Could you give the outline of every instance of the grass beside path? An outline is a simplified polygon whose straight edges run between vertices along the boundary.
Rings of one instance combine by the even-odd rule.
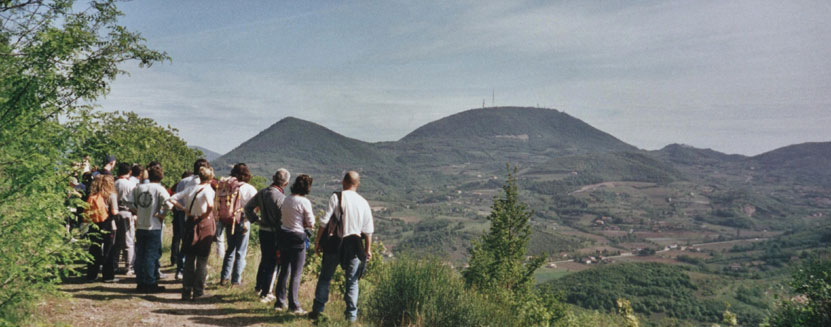
[[[119,274],[120,282],[111,284],[99,282],[93,283],[83,283],[83,278],[71,278],[60,287],[63,295],[40,303],[36,326],[75,326],[79,327],[118,326],[289,326],[297,327],[318,326],[348,326],[342,315],[344,307],[341,293],[332,292],[325,314],[330,318],[316,325],[305,316],[298,316],[285,312],[278,313],[273,310],[273,302],[265,304],[259,302],[259,296],[254,291],[256,272],[260,260],[259,245],[251,244],[246,259],[247,263],[243,276],[242,286],[218,286],[221,263],[214,251],[210,260],[207,290],[213,297],[196,302],[181,300],[181,282],[174,280],[175,267],[168,266],[170,237],[168,227],[164,235],[165,248],[161,262],[168,277],[159,283],[167,288],[163,294],[145,294],[135,292],[135,278]],[[304,310],[311,311],[316,278],[309,278],[301,286],[299,297]],[[371,326],[371,324],[359,322],[356,326]]]

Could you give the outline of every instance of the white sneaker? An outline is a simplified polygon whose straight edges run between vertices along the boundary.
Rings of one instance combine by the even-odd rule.
[[[259,301],[262,303],[269,303],[277,299],[276,298],[274,295],[268,294],[270,295],[265,296],[261,296]]]
[[[301,308],[297,308],[297,309],[291,311],[292,314],[297,315],[305,315],[309,313]]]
[[[175,280],[178,280],[176,281],[183,279],[183,274],[181,272],[177,272],[175,276]]]

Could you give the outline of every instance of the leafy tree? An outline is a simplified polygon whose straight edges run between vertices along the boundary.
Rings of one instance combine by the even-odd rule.
[[[467,285],[472,286],[500,301],[510,304],[520,316],[519,325],[544,325],[557,318],[549,311],[556,303],[556,299],[549,297],[541,297],[534,288],[535,281],[532,274],[543,264],[544,256],[536,257],[526,260],[531,232],[529,223],[533,213],[519,199],[514,168],[513,173],[509,171],[507,180],[500,193],[494,200],[491,213],[487,218],[491,223],[489,231],[473,244],[469,261],[469,267],[462,272]]]
[[[816,257],[806,261],[799,270],[794,273],[790,285],[796,295],[789,299],[784,299],[768,318],[770,327],[808,327],[831,326],[831,259]]]
[[[163,182],[166,186],[172,186],[181,176],[182,172],[191,168],[194,161],[201,155],[201,151],[189,148],[184,140],[178,137],[176,129],[169,126],[163,128],[151,119],[142,117],[132,112],[107,112],[93,114],[91,119],[79,118],[67,125],[75,132],[76,138],[85,141],[76,149],[76,157],[80,157],[85,154],[90,154],[92,158],[101,158],[107,154],[113,154],[119,162],[137,163],[143,165],[156,161],[162,164],[165,174]]]
[[[19,325],[29,316],[33,304],[42,294],[54,290],[56,278],[72,269],[66,264],[85,258],[82,242],[71,242],[63,227],[65,218],[70,214],[64,204],[67,194],[70,163],[68,154],[80,143],[65,122],[89,115],[95,100],[109,90],[108,84],[123,71],[118,66],[125,61],[137,60],[142,67],[167,58],[165,54],[147,48],[139,34],[131,32],[117,23],[120,14],[113,0],[92,1],[87,8],[75,7],[72,0],[41,1],[37,0],[0,0],[0,325]]]

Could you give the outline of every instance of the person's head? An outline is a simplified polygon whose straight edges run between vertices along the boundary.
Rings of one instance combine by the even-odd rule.
[[[103,158],[102,163],[102,168],[103,170],[112,171],[116,164],[116,158],[112,155],[107,155]]]
[[[345,175],[342,182],[343,188],[345,190],[353,190],[357,189],[360,184],[360,176],[358,172],[354,171],[348,171]]]
[[[238,163],[234,165],[231,171],[230,176],[235,177],[237,180],[248,183],[251,179],[251,175],[249,169],[245,163]]]
[[[214,172],[212,168],[208,166],[204,166],[200,168],[199,168],[197,176],[199,177],[202,184],[210,182],[214,177]]]
[[[90,194],[100,194],[106,198],[110,196],[115,191],[114,186],[114,180],[112,175],[106,175],[100,174],[95,177],[92,182],[90,190]]]
[[[144,170],[144,167],[138,164],[134,164],[131,168],[130,175],[134,177],[139,178]]]
[[[182,179],[192,176],[194,174],[191,171],[187,170],[185,170],[181,176]]]
[[[291,187],[291,193],[295,195],[306,195],[310,193],[311,188],[313,180],[311,176],[304,174],[300,174],[295,180],[295,181]]]
[[[154,165],[149,167],[146,171],[148,175],[148,177],[151,183],[156,183],[161,182],[164,176],[163,174],[163,170],[161,165]]]
[[[284,187],[289,184],[288,183],[290,180],[290,175],[289,171],[283,168],[279,168],[272,177],[273,184],[278,186],[280,187]]]
[[[198,174],[200,170],[200,168],[205,167],[211,167],[209,161],[203,158],[200,158],[195,161],[193,165],[193,173]]]
[[[131,168],[130,164],[122,162],[118,164],[117,169],[117,176],[124,176],[130,174],[131,170]]]

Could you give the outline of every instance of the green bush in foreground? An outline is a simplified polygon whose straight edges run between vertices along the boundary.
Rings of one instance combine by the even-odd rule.
[[[421,260],[406,258],[401,258],[383,267],[374,290],[367,302],[366,319],[382,326],[453,326],[507,326],[512,325],[506,320],[512,315],[490,302],[482,295],[465,287],[464,282],[454,269],[434,259]]]
[[[828,258],[816,257],[808,260],[793,275],[790,285],[796,295],[789,299],[782,300],[777,309],[772,312],[768,318],[770,327],[806,327],[831,326],[831,262]]]

